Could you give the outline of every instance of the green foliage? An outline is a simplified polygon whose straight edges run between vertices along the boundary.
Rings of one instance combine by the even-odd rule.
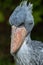
[[[41,12],[39,11],[40,12],[36,11],[33,13],[34,19],[35,24],[37,24],[37,23],[42,21],[41,16],[40,18]]]
[[[0,22],[4,22],[5,19],[4,16],[3,12],[0,12]]]
[[[30,0],[28,1],[33,3],[33,11],[34,21],[36,25],[37,23],[42,21],[41,15],[42,17],[43,14],[43,8],[42,10],[43,6],[42,8],[43,3],[42,5],[42,0]]]
[[[0,65],[15,65],[15,64],[10,62],[6,59],[1,58],[0,61]]]
[[[8,54],[6,55],[5,55],[1,57],[0,58],[0,65],[15,65],[15,62],[11,62],[11,58],[8,58],[11,56]]]

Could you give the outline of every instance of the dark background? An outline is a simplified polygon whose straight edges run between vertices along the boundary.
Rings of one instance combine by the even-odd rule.
[[[12,56],[10,54],[10,45],[11,37],[10,39],[11,35],[11,27],[9,23],[9,17],[15,8],[19,5],[22,0],[0,0],[0,65],[14,65],[14,61]],[[34,21],[35,25],[31,33],[31,38],[35,40],[42,41],[43,43],[43,0],[28,0],[28,4],[29,2],[33,3],[33,11]]]

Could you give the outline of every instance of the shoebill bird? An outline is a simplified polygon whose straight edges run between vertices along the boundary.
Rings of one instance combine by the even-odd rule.
[[[11,15],[9,19],[9,23],[10,23],[12,29],[11,32],[11,45],[10,52],[16,61],[16,65],[43,65],[43,43],[41,41],[31,40],[31,39],[30,35],[32,30],[34,26],[34,19],[32,13],[32,5],[30,2],[27,6],[27,1],[23,1],[19,6],[17,6]]]

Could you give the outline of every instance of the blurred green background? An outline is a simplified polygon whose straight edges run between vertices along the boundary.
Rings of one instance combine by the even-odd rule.
[[[11,27],[9,23],[9,17],[15,8],[19,5],[22,0],[0,0],[0,65],[14,65],[15,64],[13,58],[10,53],[10,45],[11,37],[10,39],[11,35]],[[29,2],[33,3],[33,13],[34,19],[35,23],[34,21],[35,25],[31,33],[31,38],[35,40],[38,40],[43,42],[43,0],[28,0],[28,4]]]

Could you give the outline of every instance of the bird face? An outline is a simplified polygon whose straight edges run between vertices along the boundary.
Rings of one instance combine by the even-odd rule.
[[[16,7],[14,11],[11,15],[9,19],[10,24],[13,25],[18,26],[16,27],[21,26],[22,22],[29,33],[30,32],[31,32],[34,25],[34,19],[32,13],[32,4],[29,3],[29,5],[27,5],[27,2],[24,2],[22,6],[20,5]]]
[[[9,19],[10,24],[13,26],[13,25],[17,27],[19,27],[19,25],[21,25],[23,23],[26,30],[26,32],[30,33],[34,25],[34,19],[32,15],[32,4],[31,6],[30,2],[28,6],[26,2],[24,2],[22,6],[20,5],[17,7],[11,15]],[[15,50],[19,48],[21,45],[18,47],[19,43],[21,44],[22,42],[22,40],[25,40],[21,38],[23,38],[22,32],[18,31],[20,32],[20,34],[13,32],[12,35],[11,44],[16,43],[18,44],[16,45],[17,44],[11,45],[12,48],[11,47],[11,51],[13,49],[14,50]],[[13,31],[15,30],[14,28]],[[15,49],[14,48],[15,45]],[[24,33],[24,32],[23,31],[23,33]],[[15,42],[15,40],[16,40],[16,41]],[[18,40],[18,41],[17,42],[17,40]],[[21,43],[20,41],[21,40]],[[13,52],[12,51],[12,53],[13,53]]]

